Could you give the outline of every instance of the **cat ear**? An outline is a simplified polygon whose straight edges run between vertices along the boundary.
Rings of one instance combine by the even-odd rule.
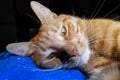
[[[30,55],[33,51],[34,50],[30,49],[31,42],[21,42],[19,43],[12,43],[7,45],[6,48],[8,51],[14,54],[22,56],[26,56]]]
[[[51,19],[56,17],[57,15],[48,9],[48,8],[41,4],[35,1],[31,1],[30,6],[31,4],[31,7],[40,20],[41,20],[42,24],[44,23],[48,23],[46,22]]]

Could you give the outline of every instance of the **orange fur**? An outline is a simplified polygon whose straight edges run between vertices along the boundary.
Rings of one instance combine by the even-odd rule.
[[[20,55],[22,56],[29,55],[35,62],[38,66],[45,68],[50,68],[57,69],[63,67],[61,68],[66,68],[79,67],[83,70],[89,75],[89,79],[87,80],[111,80],[109,79],[119,80],[120,78],[118,75],[120,75],[120,25],[120,21],[116,21],[108,19],[80,19],[80,18],[62,14],[63,15],[57,15],[42,5],[32,0],[31,4],[32,8],[42,23],[42,25],[38,33],[31,41],[23,43],[14,43],[10,44],[6,47],[8,51],[12,52],[14,54]],[[64,26],[66,30],[66,32],[65,36],[61,36],[61,30]],[[109,74],[110,70],[112,72]],[[112,74],[116,74],[117,75],[112,75]]]

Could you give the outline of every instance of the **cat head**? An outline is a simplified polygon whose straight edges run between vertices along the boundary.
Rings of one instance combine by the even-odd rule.
[[[68,15],[58,15],[54,13],[44,6],[38,2],[32,1],[31,4],[31,6],[33,10],[40,20],[42,24],[37,35],[32,39],[28,42],[26,42],[12,43],[7,45],[6,49],[10,52],[17,55],[24,56],[29,56],[34,60],[37,65],[43,68],[53,68],[51,69],[60,68],[71,68],[84,65],[85,64],[86,64],[89,58],[90,51],[89,48],[88,41],[84,33],[85,27],[85,22],[81,19]]]

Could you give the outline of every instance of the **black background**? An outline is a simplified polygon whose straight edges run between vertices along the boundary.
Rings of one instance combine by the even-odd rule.
[[[32,0],[9,0],[8,2],[6,1],[2,1],[0,4],[0,12],[1,10],[0,17],[0,51],[4,51],[5,50],[5,46],[9,43],[14,42],[27,41],[31,39],[37,32],[40,25],[40,22],[34,13],[31,9],[30,6],[30,1]],[[35,0],[41,3],[50,9],[54,12],[58,14],[63,14],[61,13],[69,14],[81,17],[82,18],[110,18],[118,20],[120,19],[120,4],[120,0]],[[115,7],[119,6],[118,8]]]

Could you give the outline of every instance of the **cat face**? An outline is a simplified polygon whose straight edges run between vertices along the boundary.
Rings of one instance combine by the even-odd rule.
[[[90,52],[88,42],[85,36],[84,31],[85,27],[84,29],[85,24],[83,20],[79,19],[76,17],[71,16],[67,15],[57,15],[49,10],[49,9],[39,3],[32,1],[31,4],[31,6],[33,10],[41,21],[42,25],[38,33],[31,41],[27,42],[15,43],[9,44],[6,48],[8,51],[14,54],[25,56],[29,56],[34,60],[37,65],[43,68],[50,68],[54,69],[61,68],[71,68],[79,66],[82,66],[88,62]]]

